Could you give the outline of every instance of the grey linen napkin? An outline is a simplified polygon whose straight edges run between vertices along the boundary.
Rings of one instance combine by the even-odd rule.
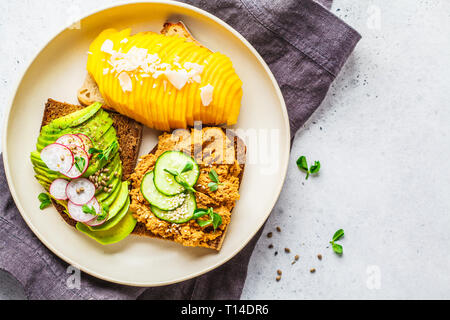
[[[187,2],[214,14],[232,26],[252,44],[266,61],[274,74],[281,88],[287,105],[291,128],[292,138],[298,129],[320,105],[334,79],[360,39],[360,35],[354,30],[328,11],[332,0],[318,0],[321,4],[308,0],[225,0],[221,1],[201,0],[188,0]],[[200,277],[169,286],[153,288],[141,288],[129,287],[106,282],[82,273],[80,289],[71,289],[66,285],[70,275],[67,271],[68,265],[50,252],[37,238],[27,226],[18,211],[10,194],[2,165],[0,169],[0,269],[6,270],[22,284],[28,298],[33,299],[225,299],[239,299],[246,278],[248,262],[255,245],[261,234],[261,230],[244,249],[224,265]]]

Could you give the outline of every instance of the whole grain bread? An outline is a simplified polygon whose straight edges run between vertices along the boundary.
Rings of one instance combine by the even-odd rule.
[[[123,170],[123,179],[126,181],[134,170],[137,160],[142,139],[142,134],[143,126],[135,121],[127,117],[114,112],[109,112],[109,113],[113,120],[113,125],[116,131],[120,148],[119,153],[122,162]],[[54,120],[84,108],[83,106],[70,104],[56,101],[52,99],[48,99],[44,110],[41,128]],[[53,203],[57,210],[66,222],[72,226],[75,226],[76,221],[72,219],[64,212],[65,208],[53,200]]]
[[[242,139],[229,129],[225,132],[225,128],[221,128],[227,135],[232,140],[234,145],[235,159],[237,159],[239,166],[241,170],[238,176],[239,182],[239,187],[241,184],[245,168],[246,148],[245,144]],[[229,225],[228,224],[220,237],[216,238],[208,243],[207,247],[214,250],[220,251],[228,229]],[[135,234],[142,235],[167,240],[167,239],[155,234],[148,230],[143,223],[138,223],[133,233]],[[155,154],[158,148],[158,143],[150,152],[149,154]],[[206,147],[209,141],[202,141],[202,149]]]

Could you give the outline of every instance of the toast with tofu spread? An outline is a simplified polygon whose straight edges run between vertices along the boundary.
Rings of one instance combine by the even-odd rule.
[[[242,140],[231,131],[216,127],[207,127],[202,129],[177,130],[171,133],[165,133],[160,136],[158,144],[149,154],[140,158],[135,170],[130,178],[132,189],[130,193],[131,199],[130,208],[138,222],[135,233],[143,234],[153,237],[174,241],[185,246],[204,247],[220,251],[231,219],[232,211],[239,196],[239,190],[245,166],[246,148]],[[175,183],[166,176],[158,177],[163,171],[174,171],[176,161],[181,165],[179,172],[188,167],[186,163],[192,162],[195,168],[187,171],[184,177],[187,184],[191,175],[195,178],[190,182],[194,190],[187,190],[183,193],[175,193],[181,190],[176,182],[181,182],[175,179]],[[187,196],[184,204],[173,210],[160,210],[179,205],[178,199],[181,195]],[[166,196],[160,193],[168,192],[175,195]],[[217,225],[213,224],[216,218],[221,222]],[[158,171],[158,166],[164,169]],[[196,219],[197,214],[202,216]],[[173,187],[178,188],[172,191]]]

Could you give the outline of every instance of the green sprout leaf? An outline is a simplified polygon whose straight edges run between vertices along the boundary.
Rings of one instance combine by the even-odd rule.
[[[176,180],[180,185],[184,187],[184,189],[190,191],[194,193],[196,192],[196,190],[188,184],[182,176],[178,176]]]
[[[344,236],[344,230],[342,229],[338,229],[340,230],[337,230],[333,236],[333,242],[336,241],[337,241]]]
[[[77,169],[81,172],[83,172],[83,171],[86,161],[83,157],[80,157],[76,156],[75,159],[75,165]]]
[[[215,232],[216,230],[222,223],[222,218],[219,214],[215,213],[214,212],[212,217],[212,221],[213,227]]]
[[[307,172],[308,171],[308,167],[306,157],[304,156],[300,156],[297,160],[297,162],[296,162],[299,169],[300,169]]]
[[[108,214],[109,210],[109,206],[106,205],[102,205],[102,212],[101,214],[97,216],[97,221],[101,221],[105,219]]]
[[[320,163],[319,161],[315,161],[314,166],[313,164],[310,168],[310,172],[311,174],[315,174],[319,172],[320,168]]]
[[[187,183],[183,176],[181,176],[178,172],[167,169],[164,169],[164,171],[168,173],[174,177],[177,183],[181,185],[186,190],[190,191],[194,193],[197,192],[196,190]]]
[[[174,177],[177,177],[179,175],[178,172],[167,169],[164,169],[164,171],[168,173]]]
[[[94,149],[93,147],[89,149],[88,153],[93,155],[94,154],[102,153],[103,151],[99,149],[95,148]]]
[[[204,227],[209,225],[212,224],[214,231],[215,232],[218,227],[222,224],[222,217],[218,214],[214,212],[212,207],[211,207],[206,210],[207,209],[197,209],[194,214],[193,218],[198,220],[196,220],[200,227]],[[205,216],[205,215],[209,215],[209,219],[205,220],[201,220],[197,218],[199,218]]]
[[[219,178],[217,172],[213,169],[212,168],[208,175],[209,175],[210,180],[216,183],[220,183],[219,180]]]
[[[211,169],[211,170],[208,175],[212,182],[209,183],[208,186],[211,192],[213,192],[217,191],[220,184],[219,177],[217,173],[214,169]]]
[[[315,174],[319,172],[321,166],[319,161],[315,161],[313,165],[310,167],[308,167],[307,160],[305,156],[301,156],[297,159],[296,163],[299,169],[305,172],[306,172],[306,180],[309,178],[310,174]]]
[[[86,213],[93,215],[97,215],[97,213],[92,205],[91,207],[90,207],[86,205],[84,205],[82,206],[82,210],[85,214]]]
[[[198,223],[200,227],[204,227],[211,224],[213,222],[210,220],[198,220],[197,223]]]
[[[185,166],[181,172],[181,174],[189,171],[193,169],[193,165],[192,162],[187,162]]]
[[[46,208],[51,205],[51,203],[50,196],[46,193],[42,193],[38,195],[38,199],[41,203],[40,206],[40,210],[42,210]]]
[[[343,247],[341,245],[334,243],[333,242],[332,247],[334,252],[340,255],[344,254],[343,253]]]
[[[204,209],[196,209],[194,212],[193,219],[197,219],[201,217],[203,217],[203,216],[208,214],[208,210]]]
[[[332,241],[330,241],[330,243],[332,246],[333,251],[337,254],[342,255],[343,253],[343,249],[342,245],[340,245],[334,242],[342,238],[344,235],[344,231],[343,229],[339,229],[334,233]]]
[[[218,183],[214,182],[210,182],[208,185],[209,188],[211,192],[214,192],[218,190]]]

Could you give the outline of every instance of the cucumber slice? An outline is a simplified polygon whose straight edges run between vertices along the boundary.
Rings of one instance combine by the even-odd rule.
[[[179,207],[174,210],[169,211],[165,211],[161,210],[154,206],[151,206],[151,210],[154,214],[158,218],[172,223],[181,224],[191,220],[197,207],[195,196],[193,193],[189,193],[184,203]]]
[[[187,183],[191,187],[195,185],[198,179],[200,171],[198,166],[194,159],[182,152],[176,151],[167,151],[160,156],[157,160],[154,169],[154,183],[157,190],[167,196],[172,196],[180,193],[185,190],[172,175],[166,172],[165,169],[174,172],[181,173],[188,162],[191,162],[193,166],[192,170],[182,173],[181,176]]]
[[[146,200],[152,205],[158,209],[166,211],[173,210],[179,207],[184,203],[186,199],[186,193],[181,193],[174,196],[166,196],[157,190],[154,184],[154,175],[152,170],[146,174],[143,178],[141,184],[141,192]]]

